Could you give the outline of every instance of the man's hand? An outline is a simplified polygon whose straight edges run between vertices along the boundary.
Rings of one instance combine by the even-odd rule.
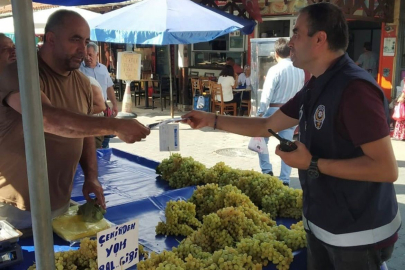
[[[116,117],[118,113],[118,107],[115,103],[115,105],[113,105],[112,110],[112,117]]]
[[[94,194],[97,200],[95,201],[104,209],[106,209],[105,198],[103,193],[103,189],[100,183],[97,178],[93,178],[95,179],[85,179],[82,190],[84,196],[87,201],[91,200],[90,194]]]
[[[140,141],[150,134],[150,129],[145,126],[137,121],[138,120],[130,119],[114,119],[114,121],[117,121],[116,131],[115,135],[116,135],[122,140],[127,143],[133,143],[137,141]]]
[[[291,152],[284,152],[279,149],[280,145],[277,145],[275,153],[289,166],[303,170],[307,170],[309,168],[312,157],[311,153],[308,150],[304,144],[298,141],[293,142],[297,145],[297,149]]]
[[[184,120],[183,119],[182,123],[186,123],[190,125],[193,129],[199,129],[208,126],[213,127],[214,125],[215,118],[215,114],[201,111],[196,111],[194,110],[182,116],[181,116]]]

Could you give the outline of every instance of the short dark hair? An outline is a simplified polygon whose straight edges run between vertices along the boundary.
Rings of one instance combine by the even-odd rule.
[[[51,14],[46,24],[44,32],[44,36],[43,40],[45,44],[46,40],[46,37],[47,33],[51,31],[55,31],[56,28],[64,25],[65,21],[65,19],[71,16],[83,17],[78,13],[76,12],[71,10],[61,9]]]
[[[274,48],[275,46],[275,52],[282,58],[286,58],[290,56],[290,49],[288,45],[288,40],[284,38],[279,38],[275,43]]]
[[[228,76],[232,76],[233,78],[234,74],[234,70],[232,66],[230,65],[225,65],[221,72],[219,76],[224,76],[224,77]]]
[[[368,51],[372,51],[372,46],[371,42],[365,42],[364,44],[364,48]]]
[[[327,35],[327,39],[330,50],[334,51],[343,50],[345,51],[348,47],[349,39],[348,27],[346,19],[343,13],[340,8],[332,4],[323,2],[309,5],[300,10],[300,14],[304,13],[308,15],[308,36],[312,36],[316,33],[320,31],[324,31]]]
[[[227,57],[226,60],[226,62],[232,62],[230,63],[235,64],[235,60],[231,57]]]

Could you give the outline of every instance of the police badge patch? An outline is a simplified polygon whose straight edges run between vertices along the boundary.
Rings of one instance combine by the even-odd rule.
[[[319,105],[316,110],[314,114],[314,121],[315,127],[319,130],[320,130],[322,126],[325,119],[325,106],[323,105]]]

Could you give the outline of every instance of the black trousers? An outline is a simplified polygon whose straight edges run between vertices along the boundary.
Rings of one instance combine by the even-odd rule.
[[[311,233],[307,233],[307,252],[308,256],[307,265],[307,270],[380,270],[382,263],[390,258],[393,251],[394,245],[380,249],[376,249],[375,247],[355,248],[339,248],[330,246],[325,244],[319,240]]]

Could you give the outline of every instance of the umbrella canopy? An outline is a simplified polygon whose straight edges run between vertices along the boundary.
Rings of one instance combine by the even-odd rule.
[[[36,0],[35,2],[47,4],[70,6],[87,5],[96,4],[103,4],[120,2],[124,2],[126,1],[118,0]],[[10,5],[11,0],[0,0],[0,6],[6,5]]]
[[[34,20],[35,34],[44,34],[44,29],[48,19],[50,15],[57,11],[61,9],[66,9],[74,11],[78,13],[87,20],[90,20],[97,17],[101,15],[101,14],[94,12],[74,7],[56,7],[58,8],[53,8],[34,12],[33,15]],[[9,18],[0,19],[0,32],[7,33],[14,33],[14,24],[13,17],[7,17]]]
[[[163,45],[172,44],[187,44],[208,41],[212,40],[222,35],[239,30],[246,34],[252,33],[256,24],[254,21],[247,20],[222,11],[200,5],[188,0],[146,0],[105,14],[89,21],[92,40],[120,43],[143,44]]]

